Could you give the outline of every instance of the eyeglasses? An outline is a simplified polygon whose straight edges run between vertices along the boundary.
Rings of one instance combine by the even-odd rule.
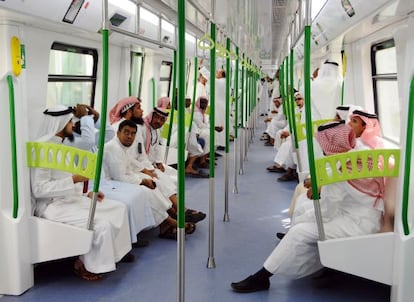
[[[295,101],[302,100],[304,98],[295,98]]]

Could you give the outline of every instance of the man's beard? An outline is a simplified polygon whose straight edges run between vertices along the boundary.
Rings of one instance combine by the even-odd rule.
[[[139,125],[143,125],[144,123],[144,121],[142,117],[131,117],[131,119],[129,119]]]

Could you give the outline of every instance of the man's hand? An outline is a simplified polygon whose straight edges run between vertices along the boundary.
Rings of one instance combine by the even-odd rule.
[[[75,117],[80,118],[86,115],[88,115],[88,106],[84,104],[77,104],[75,108],[74,106],[74,109],[73,113]]]
[[[104,198],[104,193],[100,191],[97,194],[97,200],[98,202],[102,202]],[[87,195],[91,200],[93,197],[93,193],[92,191],[88,193]]]
[[[286,138],[290,136],[290,133],[287,131],[282,131],[280,136],[282,139]]]
[[[140,185],[143,185],[153,190],[154,189],[156,188],[156,184],[152,179],[146,178],[142,180]]]
[[[89,110],[89,114],[93,115],[94,122],[96,123],[99,118],[100,114],[99,116],[99,112],[96,111],[93,107],[89,106],[87,106],[88,110]]]
[[[215,126],[215,130],[218,132],[219,132],[223,131],[224,127],[220,126]]]
[[[163,172],[165,172],[165,168],[163,164],[164,163],[157,163],[155,164],[156,168],[157,168]]]
[[[84,182],[89,180],[89,179],[83,176],[79,175],[73,175],[72,178],[74,183]]]

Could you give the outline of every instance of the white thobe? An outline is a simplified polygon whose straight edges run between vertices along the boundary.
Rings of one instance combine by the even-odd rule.
[[[320,202],[324,226],[326,239],[330,239],[364,235],[378,232],[380,228],[380,223],[384,206],[383,200],[377,200],[377,197],[372,197],[359,191],[353,187],[347,182],[339,182],[321,187]],[[317,243],[319,236],[312,201],[308,200],[305,193],[298,197],[297,205],[292,220],[292,225],[289,231],[283,239],[266,260],[264,266],[269,272],[276,273],[298,278],[311,274],[322,268],[319,258]],[[369,149],[358,138],[355,150],[360,150]]]
[[[169,199],[163,195],[160,189],[159,182],[157,181],[157,187],[153,190],[140,185],[144,178],[150,178],[149,176],[136,170],[134,165],[132,162],[134,159],[134,150],[129,147],[129,148],[122,145],[116,136],[115,138],[106,144],[104,150],[104,167],[106,176],[112,180],[133,184],[138,187],[139,186],[151,198],[149,198],[155,226],[164,221],[168,216],[167,211],[172,205]]]
[[[48,169],[36,168],[31,170],[31,181],[32,193],[36,201],[35,215],[54,221],[65,223],[80,227],[86,227],[88,219],[91,200],[87,197],[82,195],[82,183],[74,184],[71,174],[63,171]],[[131,243],[129,233],[128,221],[126,208],[122,203],[104,198],[103,202],[98,202],[97,204],[93,226],[93,238],[90,251],[80,257],[87,270],[93,273],[103,273],[115,270],[115,263],[119,261],[131,248]],[[60,137],[53,137],[50,142],[57,143],[61,143]]]
[[[163,163],[164,159],[164,153],[165,149],[161,140],[160,129],[153,129],[150,125],[149,127],[150,131],[152,135],[150,143],[149,150],[147,154],[149,160],[156,168],[156,164],[160,163],[164,166],[164,171],[159,170],[161,169],[155,168],[158,174],[164,174],[173,185],[175,188],[177,184],[177,170]],[[146,130],[146,126],[138,126],[138,131],[142,131],[142,136],[144,140],[145,146],[147,142]]]
[[[215,144],[218,146],[225,146],[226,142],[225,141],[225,136],[226,114],[226,78],[220,78],[216,79],[215,88],[215,125],[223,127],[223,131],[215,133]]]
[[[321,194],[321,206],[323,215],[326,239],[331,239],[363,235],[378,232],[380,228],[381,211],[373,208],[372,206],[376,199],[358,191],[346,182],[340,182],[322,187]],[[265,269],[274,274],[280,274],[295,278],[303,277],[311,274],[317,271],[323,267],[320,261],[317,244],[319,237],[313,208],[309,208],[300,215],[298,214],[294,219],[294,224],[266,260],[264,264]]]
[[[105,178],[104,172],[102,172],[100,183],[99,190],[103,192],[107,198],[119,201],[125,204],[127,208],[131,242],[133,243],[137,242],[137,234],[143,230],[155,226],[155,222],[151,210],[150,198],[147,192],[143,188],[126,183],[122,183],[117,181],[113,181]],[[100,120],[95,123],[91,115],[81,117],[80,124],[81,134],[74,133],[74,140],[71,142],[65,139],[64,144],[96,153],[98,151],[97,146],[98,138],[99,136]],[[108,123],[105,130],[105,142],[110,141],[114,136],[114,130]],[[93,190],[93,180],[89,180],[89,190]]]

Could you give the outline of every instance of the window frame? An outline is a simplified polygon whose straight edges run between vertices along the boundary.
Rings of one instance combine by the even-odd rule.
[[[398,73],[377,74],[376,67],[376,61],[375,56],[377,51],[383,50],[389,48],[395,47],[395,43],[393,38],[379,43],[377,43],[371,46],[371,66],[373,87],[374,105],[375,112],[378,116],[379,113],[378,96],[377,82],[380,80],[389,81],[398,81],[397,74]]]
[[[68,75],[48,74],[48,82],[92,82],[92,87],[90,105],[92,107],[94,107],[95,101],[95,94],[97,77],[98,59],[98,53],[97,49],[90,48],[79,46],[67,44],[59,42],[53,42],[52,46],[51,46],[50,50],[56,50],[88,55],[91,55],[93,59],[92,75],[90,76]]]
[[[137,95],[135,95],[139,98],[141,98],[142,88],[143,75],[143,71],[145,66],[145,54],[144,52],[136,51],[131,51],[130,54],[131,65],[130,68],[130,79],[132,78],[133,66],[134,58],[136,57],[140,57],[141,59],[141,70],[139,71],[140,73],[138,77],[139,79],[139,84],[137,88]]]
[[[379,51],[394,47],[396,47],[394,38],[390,38],[381,42],[373,44],[370,51],[371,57],[371,74],[373,89],[374,109],[381,123],[381,115],[379,102],[378,89],[378,82],[383,81],[393,81],[398,82],[398,73],[388,73],[378,74],[377,71],[376,53]],[[400,142],[396,141],[389,137],[383,137],[386,139],[393,142],[399,145]],[[401,127],[400,132],[401,134]]]
[[[168,87],[167,96],[170,97],[172,80],[173,68],[173,62],[169,61],[162,60],[160,69],[165,65],[169,66],[170,68],[169,76],[167,77],[161,77],[160,75],[159,80],[160,85],[161,87],[161,82],[168,82]],[[158,91],[158,95],[160,95],[160,91]]]

